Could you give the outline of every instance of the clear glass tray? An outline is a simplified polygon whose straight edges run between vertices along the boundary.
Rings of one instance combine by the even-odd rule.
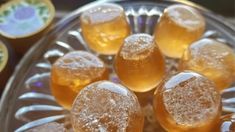
[[[51,65],[54,61],[54,60],[68,52],[74,50],[84,50],[92,52],[87,46],[82,37],[79,22],[79,15],[85,10],[99,3],[105,2],[98,1],[84,6],[69,14],[55,26],[33,47],[30,50],[24,57],[16,69],[13,75],[10,79],[3,94],[0,106],[1,113],[0,118],[0,131],[6,132],[17,131],[17,132],[24,131],[29,128],[45,123],[54,121],[63,122],[68,127],[72,127],[69,123],[69,112],[65,110],[60,106],[59,106],[50,92],[49,83],[50,71]],[[144,32],[151,34],[153,33],[153,28],[165,7],[169,6],[170,4],[179,3],[174,1],[134,1],[127,0],[125,1],[115,1],[123,6],[126,12],[133,33]],[[189,5],[199,9],[206,19],[207,27],[206,32],[203,37],[208,37],[215,38],[221,41],[224,41],[235,50],[235,31],[227,24],[223,21],[222,17],[215,15],[207,10],[190,3],[186,3]],[[163,131],[154,119],[151,103],[152,90],[151,92],[136,95],[142,100],[147,100],[147,103],[143,104],[143,109],[146,115],[145,126],[144,131],[146,132]],[[227,89],[221,93],[223,98],[223,112],[235,112],[235,89],[234,85]],[[112,66],[113,56],[104,56],[94,53],[106,62],[110,67]],[[166,59],[170,70],[175,70],[175,61],[178,60]],[[118,81],[114,72],[110,76],[110,80],[117,82]]]

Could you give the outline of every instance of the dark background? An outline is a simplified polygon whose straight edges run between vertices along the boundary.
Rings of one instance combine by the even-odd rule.
[[[211,10],[217,13],[227,17],[235,17],[235,0],[189,0],[193,2],[194,2]],[[55,4],[57,9],[62,10],[69,10],[78,8],[78,7],[90,2],[92,2],[92,0],[52,0]],[[133,1],[135,0],[131,0]]]
[[[194,2],[211,10],[221,15],[228,17],[235,17],[235,0],[188,0]],[[52,0],[55,5],[55,6],[57,10],[70,11],[75,9],[87,3],[94,1],[95,0]],[[8,0],[0,0],[0,3],[6,2]],[[134,1],[136,0],[131,0]]]
[[[203,6],[215,12],[224,16],[233,17],[235,17],[235,0],[189,0]],[[92,0],[52,0],[55,4],[57,9],[62,10],[71,10],[78,8],[78,7],[90,2],[92,2]],[[133,1],[135,0],[131,0]]]

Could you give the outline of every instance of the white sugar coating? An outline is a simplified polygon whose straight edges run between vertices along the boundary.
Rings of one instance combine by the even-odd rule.
[[[181,85],[179,84],[190,79],[193,77],[198,77],[202,76],[196,73],[192,73],[194,72],[190,73],[184,73],[184,75],[178,76],[172,76],[170,80],[168,80],[165,84],[165,89],[170,89],[177,86],[177,85]]]
[[[192,54],[192,55],[196,56],[200,54],[205,54],[203,55],[208,54],[215,57],[215,59],[218,58],[222,58],[227,55],[233,53],[233,50],[225,44],[215,40],[207,38],[203,38],[205,39],[202,39],[198,41],[193,43],[190,47]],[[209,48],[210,50],[207,49]],[[201,53],[200,52],[201,50]],[[206,53],[207,52],[209,53]]]
[[[187,65],[196,67],[205,73],[212,71],[210,70],[218,71],[217,73],[217,77],[221,77],[225,75],[231,75],[235,73],[230,72],[235,70],[235,54],[232,49],[225,44],[222,43],[214,40],[212,39],[203,39],[194,43],[189,47],[187,52],[190,57],[190,60],[188,60]]]
[[[59,67],[64,68],[77,69],[91,67],[103,67],[104,65],[104,63],[98,58],[92,54],[88,52],[84,51],[72,51],[74,52],[70,52],[66,54],[60,59],[57,60],[59,61],[56,61],[54,65],[58,66]]]
[[[27,130],[26,132],[66,132],[66,129],[65,129],[63,124],[60,124],[56,122],[52,122],[50,123],[44,124],[40,126]]]
[[[163,99],[164,105],[167,111],[177,124],[189,126],[192,126],[199,125],[208,121],[208,120],[212,120],[215,119],[220,111],[220,95],[215,89],[214,83],[209,80],[206,78],[196,73],[188,72],[182,72],[177,74],[168,80],[167,81],[164,86],[165,91],[161,94],[163,94]],[[172,84],[174,83],[171,82],[178,82],[173,85]],[[170,82],[170,85],[166,83]]]
[[[96,6],[86,11],[85,10],[81,16],[81,20],[87,24],[97,24],[111,21],[124,15],[124,11],[122,7],[116,4],[107,3],[103,3],[101,4]]]
[[[81,91],[75,100],[71,111],[72,113],[72,122],[73,126],[76,131],[93,132],[108,132],[106,131],[124,132],[128,130],[136,123],[136,119],[144,119],[143,114],[141,108],[135,95],[124,87],[120,85],[107,81],[100,81],[87,86]]]
[[[208,67],[219,69],[223,70],[226,66],[226,64],[224,64],[225,58],[230,55],[233,59],[235,57],[233,50],[227,46],[227,45],[214,40],[205,38],[194,43],[189,47],[189,51],[192,59],[192,61],[197,62],[202,61],[207,63],[205,68]]]
[[[142,59],[148,56],[152,52],[156,45],[155,44],[152,36],[151,36],[147,34],[141,33],[139,34],[134,34],[127,37],[124,41],[124,43],[120,50],[120,56],[127,60],[137,60]]]
[[[90,53],[83,51],[75,51],[73,52],[67,53],[67,54],[57,60],[53,65],[53,71],[55,71],[54,73],[58,76],[59,80],[57,82],[61,84],[62,85],[74,85],[75,87],[83,84],[80,83],[85,83],[85,84],[96,78],[101,77],[104,73],[106,69],[105,65],[104,64],[99,58],[95,56]]]
[[[189,30],[197,30],[197,29],[205,26],[205,21],[202,15],[196,10],[188,6],[182,5],[173,5],[166,8],[165,12],[169,17],[170,18],[177,24],[186,28]]]

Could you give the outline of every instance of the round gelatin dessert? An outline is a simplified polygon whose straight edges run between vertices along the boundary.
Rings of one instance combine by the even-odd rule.
[[[107,3],[103,3],[85,11],[84,11],[80,17],[81,26],[82,32],[82,34],[89,47],[94,51],[101,54],[112,55],[117,53],[125,38],[126,37],[130,34],[130,27],[127,21],[124,10],[121,6],[117,4]]]
[[[130,89],[136,92],[146,92],[151,90],[155,88],[159,83],[162,79],[165,74],[165,64],[163,56],[160,51],[153,38],[153,37],[147,34],[142,33],[140,34],[134,34],[129,36],[125,39],[123,44],[115,58],[115,70],[121,82]]]
[[[223,89],[227,88],[232,85],[232,84],[235,80],[235,54],[232,48],[231,48],[224,43],[217,41],[213,39],[204,38],[191,44],[185,51],[182,58],[181,59],[179,67],[180,70],[191,70],[199,73],[205,76],[214,82],[218,91],[222,91]]]
[[[85,51],[74,51],[66,54],[62,57],[57,60],[53,65],[51,71],[51,89],[52,93],[55,97],[59,104],[61,104],[64,108],[68,109],[72,109],[71,108],[73,101],[81,89],[85,87],[87,85],[93,82],[101,80],[108,80],[109,76],[109,72],[102,60],[90,53]]]
[[[176,4],[178,5],[172,5],[166,8],[165,8],[164,12],[160,18],[160,19],[156,25],[154,33],[155,40],[163,54],[169,57],[176,58],[180,58],[182,55],[184,51],[190,44],[198,39],[202,36],[205,29],[205,22],[204,18],[200,13],[200,12],[193,8],[185,5],[180,5]]]
[[[217,91],[215,87],[214,82],[199,74],[191,71],[183,71],[178,73],[163,80],[158,86],[154,94],[153,104],[156,118],[161,125],[166,131],[183,132],[208,132],[213,130],[218,125],[220,121],[221,109],[222,104],[220,95]]]
[[[51,24],[55,14],[55,10],[53,5],[50,0],[13,0],[3,4],[0,8],[0,34],[4,37],[12,44],[15,49],[17,53],[22,54],[41,37],[46,30],[49,25]]]
[[[74,131],[79,132],[142,132],[144,123],[144,115],[142,111],[136,95],[125,87],[121,85],[108,81],[100,81],[91,84],[86,87],[80,91],[75,100],[71,111],[72,119],[72,124]]]

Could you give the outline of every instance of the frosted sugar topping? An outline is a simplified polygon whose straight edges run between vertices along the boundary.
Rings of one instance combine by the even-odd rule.
[[[100,81],[89,85],[80,92],[75,101],[73,105],[72,112],[72,121],[74,125],[75,130],[80,131],[104,132],[109,131],[125,132],[128,128],[133,123],[133,119],[141,115],[141,109],[136,97],[134,94],[122,86],[111,82],[105,81]]]
[[[72,86],[75,88],[78,86],[89,83],[89,82],[102,76],[105,72],[107,70],[104,63],[97,57],[90,53],[83,51],[76,51],[68,53],[67,54],[57,60],[53,65],[53,72],[58,78],[59,79],[54,81],[58,82],[61,85],[67,85]]]
[[[163,93],[163,101],[166,109],[172,117],[176,122],[177,124],[191,126],[195,125],[199,125],[204,122],[204,123],[208,120],[212,119],[216,117],[218,113],[217,112],[220,106],[220,97],[219,93],[216,92],[214,84],[209,80],[202,76],[196,73],[192,74],[190,73],[185,72],[177,74],[173,77],[175,78],[170,78],[168,82],[173,83],[171,82],[175,82],[175,85],[165,83],[165,89],[166,89]]]
[[[116,4],[106,3],[101,4],[103,5],[99,5],[92,8],[84,12],[81,16],[81,20],[86,23],[93,24],[103,23],[106,22],[111,21],[123,15],[124,13],[123,8],[120,6]]]
[[[144,58],[150,54],[153,50],[155,46],[156,46],[154,42],[153,37],[147,34],[135,34],[128,37],[124,40],[124,43],[122,47],[121,46],[120,54],[124,59],[133,60],[138,60]]]
[[[66,68],[75,69],[80,68],[97,67],[103,67],[104,65],[104,63],[97,57],[90,53],[83,51],[73,51],[75,52],[71,52],[67,54],[60,59],[57,60],[59,61],[56,61],[55,65],[60,67],[62,68]]]
[[[177,24],[186,28],[189,30],[194,30],[205,26],[205,21],[201,14],[196,10],[188,6],[182,5],[174,5],[167,8],[166,8],[165,12],[167,16],[171,19]]]

